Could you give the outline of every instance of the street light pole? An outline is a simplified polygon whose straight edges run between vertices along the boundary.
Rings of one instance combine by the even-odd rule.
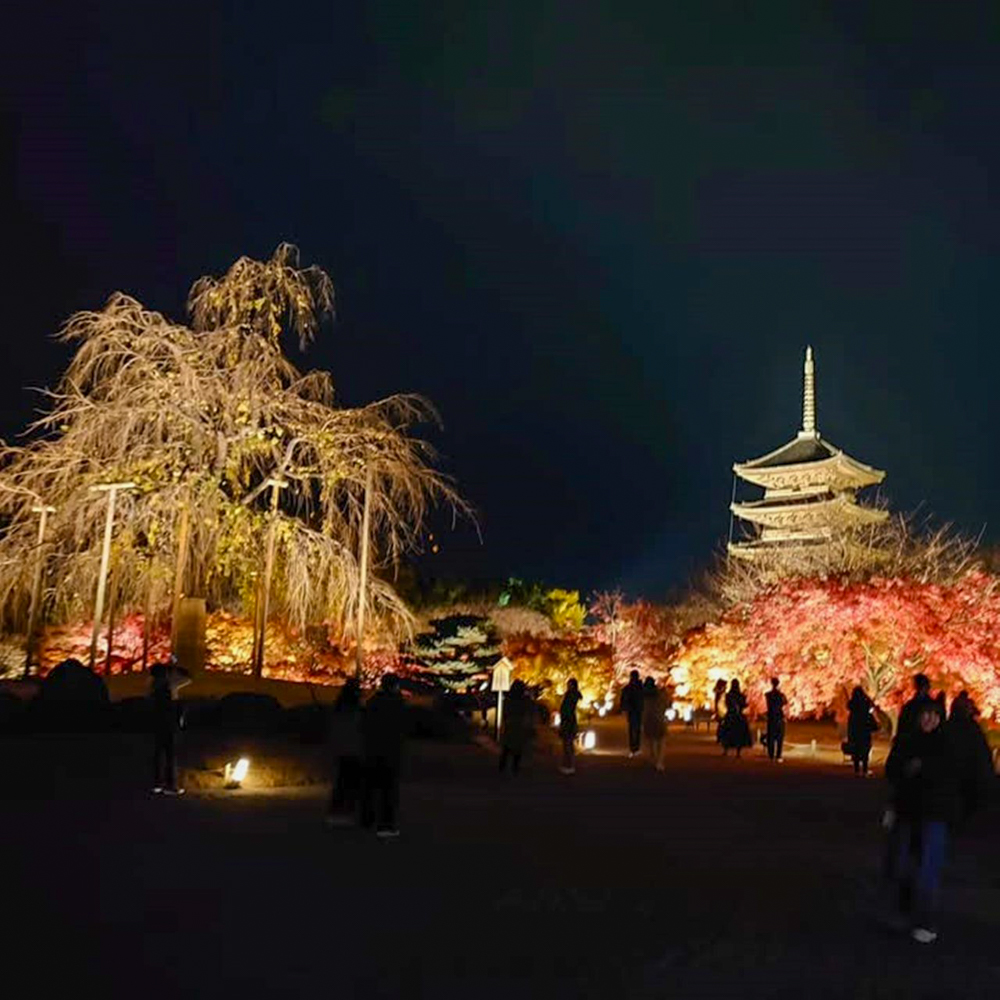
[[[96,593],[89,660],[89,666],[92,671],[95,665],[99,629],[103,618],[108,569],[110,558],[110,551],[117,494],[119,490],[134,489],[135,482],[118,482],[91,487],[96,492],[106,492],[108,496],[106,517],[98,584]]]
[[[39,520],[34,574],[32,587],[25,655],[24,678],[28,679],[34,647],[34,641],[40,615],[41,597],[41,589],[44,567],[44,555],[43,548],[47,524],[48,514],[55,513],[56,508],[45,505],[39,505],[31,508],[32,512],[39,514]]]

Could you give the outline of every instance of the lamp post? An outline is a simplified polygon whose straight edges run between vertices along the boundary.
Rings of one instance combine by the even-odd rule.
[[[25,655],[24,678],[28,679],[34,648],[34,641],[40,615],[41,593],[44,565],[44,555],[43,551],[48,515],[57,512],[55,507],[44,505],[39,505],[31,508],[32,512],[39,514],[39,520],[34,574],[32,587]]]
[[[267,537],[264,574],[260,592],[259,623],[253,655],[253,671],[255,679],[261,677],[264,658],[270,587],[274,558],[276,516],[278,505],[279,491],[287,487],[287,481],[273,478],[267,480],[266,485],[271,486],[270,518]]]
[[[360,572],[356,627],[356,677],[360,682],[363,666],[363,644],[365,621],[365,610],[367,594],[367,583],[369,556],[370,514],[370,498],[372,486],[372,471],[370,463],[366,471],[366,476],[362,520],[360,551]]]
[[[92,671],[95,665],[98,635],[104,611],[104,605],[115,509],[118,491],[136,488],[134,482],[117,482],[109,484],[103,484],[92,487],[95,492],[106,492],[108,497],[105,526],[98,583],[95,602],[89,661],[89,666]]]

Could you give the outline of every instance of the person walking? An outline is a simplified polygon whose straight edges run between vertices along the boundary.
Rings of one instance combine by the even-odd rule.
[[[657,771],[662,771],[664,767],[663,760],[663,748],[666,731],[666,693],[658,687],[652,677],[647,677],[644,686],[644,709],[642,719],[642,729],[651,761]]]
[[[621,706],[627,717],[628,725],[629,756],[634,757],[640,752],[642,725],[644,710],[644,691],[638,670],[632,669],[628,682],[622,690],[621,701]]]
[[[937,901],[949,835],[949,825],[957,819],[960,806],[958,762],[951,735],[944,725],[939,705],[930,699],[920,708],[911,729],[901,731],[886,763],[886,776],[892,788],[895,813],[892,843],[891,874],[897,890],[898,917],[908,925],[913,939],[924,944],[932,943],[938,936],[935,924]]]
[[[348,825],[357,821],[363,785],[362,730],[363,709],[359,682],[353,677],[347,680],[338,695],[331,713],[329,739],[333,772],[331,790],[326,819],[328,825]]]
[[[152,790],[154,794],[184,795],[184,788],[177,785],[176,748],[176,736],[179,725],[179,716],[176,695],[179,690],[191,682],[189,674],[177,665],[176,661],[172,656],[169,663],[156,663],[151,668],[151,689],[150,693],[153,741],[153,770],[154,780]]]
[[[878,730],[878,723],[875,717],[873,702],[861,686],[855,686],[848,702],[847,749],[851,757],[855,776],[868,776],[873,733]]]
[[[374,823],[378,837],[395,837],[399,835],[398,816],[400,772],[405,731],[405,704],[399,690],[399,680],[395,674],[387,673],[382,678],[379,691],[372,697],[365,708],[362,723],[362,740],[364,759],[364,778],[362,802],[362,825],[369,829]]]
[[[956,755],[959,774],[960,818],[963,823],[988,803],[995,780],[992,754],[984,734],[977,720],[978,708],[964,689],[952,702],[948,723],[948,727]]]
[[[779,690],[780,680],[776,677],[771,677],[771,690],[765,694],[767,721],[767,727],[765,740],[769,759],[783,763],[783,746],[785,731],[785,710],[787,706],[787,697]]]
[[[511,764],[511,770],[514,775],[518,774],[523,756],[533,735],[534,727],[534,707],[523,680],[518,679],[513,682],[505,700],[501,738],[501,750],[499,762],[499,769],[501,773],[505,772],[509,760]]]
[[[719,733],[724,755],[728,755],[729,749],[735,749],[737,758],[741,756],[742,749],[752,745],[752,739],[745,713],[747,706],[747,700],[741,689],[738,679],[734,678],[725,697],[726,714],[720,726]]]
[[[571,775],[575,773],[575,742],[578,730],[577,707],[582,697],[576,678],[570,678],[560,708],[559,732],[563,750],[562,762],[560,770],[563,774]]]

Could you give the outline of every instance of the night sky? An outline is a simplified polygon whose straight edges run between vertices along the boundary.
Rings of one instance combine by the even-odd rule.
[[[53,383],[66,355],[49,337],[72,310],[97,307],[118,288],[180,319],[189,282],[290,239],[335,279],[339,319],[298,363],[331,369],[345,405],[398,391],[424,392],[442,410],[441,459],[480,514],[483,544],[468,526],[444,535],[441,554],[420,560],[428,573],[486,578],[514,575],[587,589],[617,585],[658,598],[704,566],[727,533],[732,464],[779,446],[799,428],[802,351],[811,342],[818,358],[819,427],[827,439],[888,472],[885,491],[896,509],[922,509],[996,542],[1000,468],[996,458],[1000,213],[988,178],[1000,168],[998,6],[994,3],[783,3],[411,2],[38,3],[9,15],[2,90],[5,356],[0,375],[0,435],[14,437],[38,403],[23,387]]]

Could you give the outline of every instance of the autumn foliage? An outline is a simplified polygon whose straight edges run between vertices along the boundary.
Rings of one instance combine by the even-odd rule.
[[[839,708],[850,688],[860,683],[887,713],[893,714],[908,695],[910,675],[918,671],[928,674],[935,686],[949,694],[968,688],[985,716],[1000,720],[1000,581],[983,571],[970,570],[955,582],[945,584],[908,579],[874,577],[866,581],[810,578],[787,579],[726,610],[719,620],[691,631],[671,661],[674,681],[688,687],[695,701],[710,703],[712,686],[718,678],[740,677],[751,698],[751,706],[760,709],[769,677],[780,676],[792,715],[822,714]]]

